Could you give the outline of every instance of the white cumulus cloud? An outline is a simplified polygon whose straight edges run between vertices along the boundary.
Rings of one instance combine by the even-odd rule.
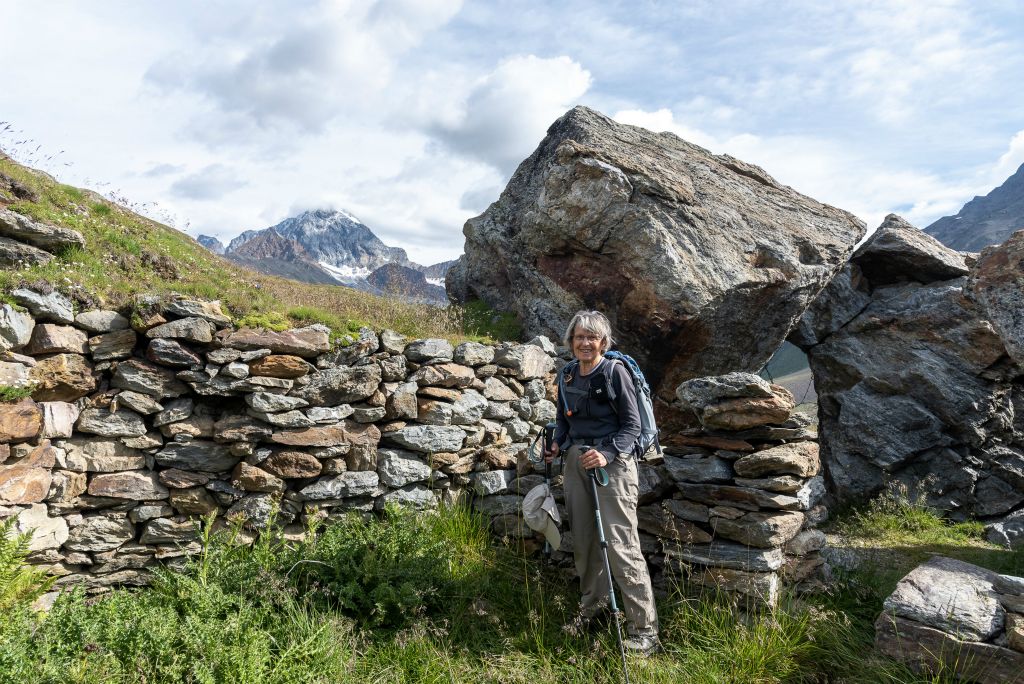
[[[530,154],[543,137],[548,126],[581,98],[591,86],[592,75],[578,63],[566,56],[545,59],[530,54],[502,60],[493,71],[478,80],[464,96],[460,107],[445,120],[431,126],[431,132],[451,150],[461,155],[489,163],[508,176],[521,161]]]

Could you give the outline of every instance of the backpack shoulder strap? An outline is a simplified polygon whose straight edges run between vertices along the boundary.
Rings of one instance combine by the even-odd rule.
[[[574,359],[565,365],[558,374],[557,384],[560,404],[562,404],[563,411],[567,416],[569,411],[565,388],[565,384],[566,378],[578,368],[579,362]]]
[[[616,402],[618,394],[615,388],[615,369],[616,363],[621,364],[623,363],[616,352],[610,352],[611,356],[606,351],[606,357],[609,362],[602,371],[606,378],[606,386],[608,394],[609,402],[614,412],[618,414],[618,408]]]

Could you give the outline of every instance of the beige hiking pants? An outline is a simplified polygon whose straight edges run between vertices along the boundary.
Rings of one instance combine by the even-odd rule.
[[[609,561],[618,590],[615,598],[624,611],[630,635],[658,634],[658,621],[648,568],[640,548],[636,513],[639,489],[636,459],[627,455],[621,455],[605,468],[609,476],[609,485],[597,488],[605,536],[608,545]],[[594,615],[607,604],[608,586],[596,526],[595,511],[589,474],[578,463],[583,450],[575,444],[566,453],[564,476],[564,496],[573,537],[574,557],[577,574],[580,578],[581,610],[584,615]]]

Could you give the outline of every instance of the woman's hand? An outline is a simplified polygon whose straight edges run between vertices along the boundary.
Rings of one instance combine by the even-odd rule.
[[[549,464],[558,456],[559,452],[559,446],[556,442],[552,442],[551,447],[544,451],[544,458],[545,462]]]
[[[608,462],[606,458],[602,453],[595,449],[590,449],[580,457],[580,464],[585,469],[592,469],[606,466]]]

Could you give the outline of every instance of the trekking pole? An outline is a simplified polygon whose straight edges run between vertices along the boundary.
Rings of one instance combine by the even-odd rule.
[[[545,456],[550,449],[554,440],[555,423],[547,423],[543,429],[543,444]],[[551,480],[552,464],[545,459],[545,483],[550,493],[551,490]],[[552,550],[550,543],[545,535],[544,554],[549,562]]]
[[[607,472],[602,468],[588,469],[594,502],[596,523],[600,546],[605,570],[608,582],[609,602],[611,611],[614,617],[618,644],[622,661],[625,684],[630,684],[622,635],[620,615],[616,600],[613,577],[611,571],[608,553],[608,546],[604,532],[598,493],[598,486],[606,487],[609,482]],[[593,447],[583,446],[583,454]]]

